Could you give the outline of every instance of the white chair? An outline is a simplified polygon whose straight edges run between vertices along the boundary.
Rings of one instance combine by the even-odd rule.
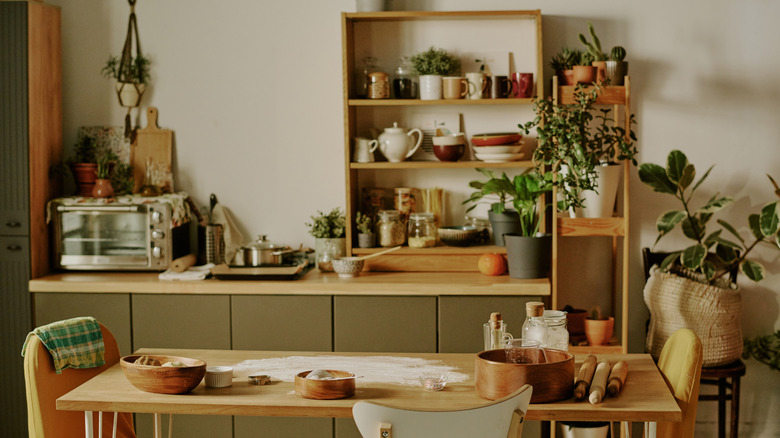
[[[353,418],[363,438],[430,438],[435,437],[458,438],[517,438],[521,437],[524,419],[532,393],[532,386],[525,385],[513,393],[488,405],[463,410],[445,411],[419,411],[385,406],[366,401],[358,401],[353,408]]]

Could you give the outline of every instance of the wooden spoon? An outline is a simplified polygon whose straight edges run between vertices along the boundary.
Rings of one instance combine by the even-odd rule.
[[[401,248],[403,246],[395,246],[397,247],[390,248],[386,250],[381,251],[365,256],[360,257],[356,257],[355,260],[364,260],[382,255],[395,251]]]

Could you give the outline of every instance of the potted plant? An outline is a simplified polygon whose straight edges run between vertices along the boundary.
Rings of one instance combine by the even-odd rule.
[[[588,341],[589,345],[593,346],[602,345],[607,345],[610,343],[614,329],[614,317],[606,317],[602,315],[600,307],[596,306],[590,310],[590,315],[585,320],[585,334]]]
[[[737,269],[752,281],[759,282],[764,276],[764,266],[746,257],[758,246],[770,246],[780,250],[780,201],[769,202],[757,213],[749,213],[746,221],[752,236],[744,239],[734,226],[722,219],[716,220],[721,228],[711,232],[707,232],[707,225],[716,213],[733,202],[731,197],[715,195],[699,208],[693,209],[692,196],[709,175],[713,167],[709,168],[694,185],[696,170],[682,151],[674,150],[668,155],[666,168],[649,162],[639,166],[639,179],[657,192],[671,195],[681,203],[681,209],[665,212],[657,218],[656,226],[659,234],[654,245],[679,225],[686,237],[692,241],[690,246],[670,252],[658,267],[653,269],[644,290],[644,298],[651,314],[646,347],[656,358],[671,332],[682,325],[691,329],[701,338],[704,348],[704,366],[715,366],[727,364],[739,358],[743,349],[740,323],[741,295],[737,284],[725,275]]]
[[[582,215],[586,217],[597,217],[610,216],[613,208],[621,173],[620,161],[629,160],[636,165],[636,135],[630,127],[635,123],[633,114],[629,116],[628,130],[614,121],[611,108],[596,107],[596,101],[602,88],[597,85],[587,90],[581,85],[577,85],[574,91],[574,102],[569,104],[556,103],[551,98],[534,100],[535,120],[518,126],[527,134],[535,127],[537,134],[537,145],[533,153],[533,160],[538,169],[547,168],[557,175],[554,185],[562,190],[562,199],[558,204],[558,211],[569,210],[571,215]],[[589,206],[587,210],[580,209],[585,205]]]
[[[411,59],[412,63],[419,75],[420,100],[436,100],[442,98],[442,77],[446,75],[450,75],[459,71],[460,67],[460,60],[441,49],[431,47],[426,51],[414,55]]]
[[[595,32],[595,30],[591,22],[588,22],[588,30],[593,42],[589,41],[581,32],[578,36],[580,41],[586,48],[588,53],[592,59],[591,63],[596,69],[596,80],[599,84],[606,80],[606,66],[607,56],[602,50],[600,41]]]
[[[333,272],[332,261],[335,258],[344,256],[346,253],[346,218],[340,208],[334,208],[332,211],[326,214],[321,211],[317,211],[317,215],[311,216],[311,221],[304,224],[309,228],[309,232],[315,239],[315,249],[316,265],[320,271],[327,272]]]
[[[628,62],[624,61],[626,54],[626,50],[621,46],[616,46],[611,49],[609,58],[606,62],[606,80],[608,85],[615,85],[617,86],[624,85],[624,78],[628,71]]]
[[[355,221],[358,232],[358,246],[361,248],[371,248],[375,246],[375,235],[373,231],[372,217],[365,215],[358,211],[356,215],[356,219]]]
[[[495,245],[504,246],[503,234],[508,233],[520,233],[521,229],[519,213],[515,210],[506,208],[507,203],[514,198],[516,191],[513,181],[503,172],[501,177],[497,177],[492,170],[477,167],[477,170],[489,179],[485,181],[471,181],[468,185],[476,190],[462,204],[474,204],[465,211],[471,211],[483,200],[492,199],[488,216],[493,233]]]
[[[575,85],[578,84],[583,84],[588,85],[596,82],[597,78],[597,67],[593,66],[593,56],[587,52],[581,52],[579,58],[574,60],[574,64],[572,68],[573,81]]]
[[[780,329],[771,334],[757,337],[753,339],[744,339],[744,345],[743,358],[747,358],[751,357],[765,364],[775,370],[780,371]]]
[[[561,85],[575,85],[573,68],[575,64],[579,63],[582,53],[580,50],[563,47],[551,60],[550,65],[558,77]]]
[[[136,57],[124,60],[116,56],[110,56],[106,62],[102,70],[103,77],[116,80],[116,90],[121,106],[131,108],[138,106],[150,77],[149,72],[151,61],[139,53]]]
[[[113,196],[114,190],[111,184],[110,177],[111,167],[114,163],[116,156],[112,151],[106,149],[106,150],[101,151],[97,159],[96,180],[92,192],[92,196],[96,198],[107,198]]]
[[[97,170],[98,144],[95,138],[84,134],[74,145],[74,152],[72,157],[68,161],[69,166],[73,174],[77,187],[77,194],[80,196],[92,196],[92,190],[95,184],[97,177]]]

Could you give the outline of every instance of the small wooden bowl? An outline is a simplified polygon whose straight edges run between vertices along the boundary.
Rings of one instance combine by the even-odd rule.
[[[475,372],[475,384],[478,395],[483,398],[491,400],[499,399],[514,392],[525,384],[533,385],[533,391],[531,403],[544,403],[567,399],[573,395],[574,377],[574,355],[565,351],[553,349],[521,348],[526,351],[529,356],[533,354],[538,356],[543,349],[548,361],[544,363],[508,363],[505,349],[488,350],[478,353],[476,357]]]
[[[153,355],[148,355],[148,357],[155,359],[161,363],[172,362],[181,362],[187,366],[181,367],[166,367],[151,365],[142,365],[133,363],[142,355],[129,355],[121,358],[120,363],[126,377],[134,386],[146,392],[168,394],[181,394],[190,392],[202,381],[206,372],[206,363],[201,360],[182,357]]]
[[[306,376],[314,370],[310,370],[299,373],[295,376],[295,392],[300,396],[305,398],[326,400],[329,399],[339,399],[353,396],[355,392],[355,375],[346,371],[334,370],[325,370],[334,376],[334,379],[324,380],[307,379]]]

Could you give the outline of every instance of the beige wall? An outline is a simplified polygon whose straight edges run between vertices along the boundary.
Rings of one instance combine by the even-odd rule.
[[[201,206],[212,192],[232,211],[246,236],[263,233],[279,243],[314,245],[303,224],[316,211],[344,205],[343,172],[343,132],[339,12],[354,11],[354,0],[307,0],[269,1],[142,0],[136,5],[142,46],[153,61],[152,86],[144,102],[159,107],[161,126],[175,130],[177,188],[188,191]],[[536,2],[509,0],[450,0],[409,2],[390,2],[397,9],[459,10],[464,9],[543,9],[545,62],[563,45],[578,46],[576,34],[585,30],[585,21],[593,21],[606,47],[619,43],[627,47],[633,86],[632,103],[639,122],[640,162],[662,163],[671,148],[683,149],[701,172],[716,163],[701,198],[719,191],[737,199],[727,218],[744,230],[744,213],[772,199],[765,172],[780,178],[780,79],[780,59],[774,46],[780,35],[775,18],[780,15],[780,3],[754,0],[740,2],[714,0],[706,4],[665,0],[639,2],[613,0]],[[125,1],[55,0],[63,8],[65,145],[73,144],[78,125],[121,125],[124,114],[116,101],[109,82],[99,76],[107,55],[119,53],[127,27],[128,6]],[[641,297],[642,286],[640,248],[653,244],[655,216],[677,206],[642,186],[634,172],[632,180],[632,275],[631,350],[642,351],[646,313]],[[776,416],[780,387],[776,372],[750,360],[743,398],[741,437],[777,436],[780,425]],[[744,329],[746,337],[770,332],[780,326],[780,263],[776,252],[764,251],[756,254],[774,274],[759,285],[744,284]],[[710,437],[715,411],[711,403],[701,406],[699,434]],[[672,248],[677,237],[669,236],[659,248]],[[465,185],[453,191],[456,199],[469,191]],[[486,46],[495,37],[486,29]]]

